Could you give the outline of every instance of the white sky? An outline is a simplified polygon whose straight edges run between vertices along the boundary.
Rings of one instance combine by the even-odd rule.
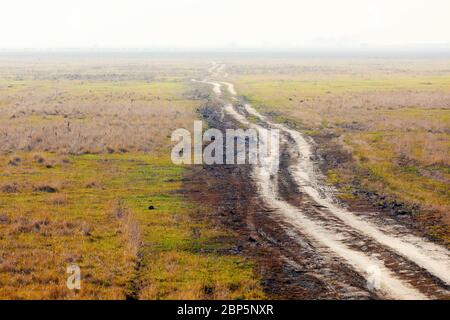
[[[450,44],[450,0],[169,0],[0,0],[0,49],[21,48],[71,48],[96,47],[100,48],[175,47],[193,48],[230,47],[324,47],[397,46],[415,44]]]

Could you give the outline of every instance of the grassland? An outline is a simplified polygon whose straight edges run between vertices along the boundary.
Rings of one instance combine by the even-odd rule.
[[[201,212],[209,209],[187,199],[180,191],[187,168],[173,165],[170,159],[170,135],[172,130],[179,127],[190,128],[196,116],[196,108],[202,103],[188,87],[187,77],[200,71],[195,65],[182,62],[128,61],[111,62],[81,61],[1,61],[0,69],[0,299],[140,299],[257,298],[263,296],[251,261],[231,253],[232,233],[201,219]],[[66,267],[75,263],[81,268],[81,290],[68,290]]]
[[[449,243],[450,225],[450,195],[448,187],[450,179],[450,79],[448,61],[436,59],[432,61],[423,59],[406,60],[349,60],[337,59],[332,61],[277,61],[235,62],[233,68],[239,91],[261,111],[278,121],[284,122],[315,138],[324,154],[330,155],[338,149],[350,156],[351,161],[335,161],[328,171],[328,182],[339,187],[341,199],[347,200],[359,196],[355,191],[355,185],[392,202],[404,205],[425,228],[430,237]]]

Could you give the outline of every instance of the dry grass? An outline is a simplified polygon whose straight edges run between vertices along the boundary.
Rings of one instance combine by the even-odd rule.
[[[11,93],[0,86],[0,101],[5,101],[0,110],[0,152],[11,152],[15,150],[30,151],[43,151],[76,154],[90,153],[142,151],[146,152],[160,150],[170,141],[168,137],[174,129],[192,125],[185,120],[193,118],[196,103],[183,97],[182,93],[186,90],[186,84],[179,82],[155,83],[122,83],[118,84],[50,81],[44,83],[31,81],[21,84],[18,91]],[[17,165],[16,161],[11,161],[11,165]]]
[[[191,128],[201,101],[195,101],[189,90],[190,78],[203,71],[195,62],[122,60],[102,62],[91,59],[80,61],[52,59],[9,61],[2,57],[0,66],[0,298],[5,299],[64,299],[185,298],[203,297],[206,287],[226,288],[208,298],[263,297],[258,281],[253,272],[253,266],[241,257],[222,253],[230,243],[217,243],[215,239],[224,239],[224,230],[213,228],[206,222],[193,222],[192,216],[196,211],[192,204],[178,194],[185,168],[173,165],[170,159],[170,132],[177,127]],[[68,290],[66,269],[69,264],[77,264],[81,269],[81,290]],[[202,229],[194,240],[191,234],[192,228]],[[208,253],[202,253],[198,247],[208,247]],[[169,255],[184,258],[167,261]]]
[[[450,82],[448,60],[365,60],[361,59],[351,60],[317,61],[292,60],[288,61],[236,62],[233,67],[238,85],[237,89],[242,93],[262,111],[275,119],[295,127],[312,136],[334,136],[331,144],[339,145],[351,154],[360,170],[343,166],[332,172],[334,182],[360,180],[366,188],[377,193],[390,196],[419,208],[418,218],[428,220],[437,216],[442,222],[433,222],[429,235],[447,239],[450,232],[450,196],[447,189],[450,178]],[[352,196],[343,191],[343,197]]]

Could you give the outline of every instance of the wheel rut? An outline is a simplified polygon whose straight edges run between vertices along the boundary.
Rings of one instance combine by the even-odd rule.
[[[251,166],[249,172],[258,197],[263,203],[262,207],[267,218],[274,222],[274,228],[261,224],[261,219],[255,219],[255,215],[248,215],[247,222],[250,227],[251,235],[255,241],[277,249],[278,253],[286,268],[298,269],[315,279],[327,293],[324,297],[342,298],[433,299],[449,298],[450,272],[450,257],[447,249],[416,236],[394,221],[377,220],[371,212],[357,214],[349,211],[335,200],[333,190],[321,182],[323,180],[308,138],[282,124],[274,123],[259,113],[250,105],[239,99],[232,83],[215,80],[223,76],[224,64],[215,64],[212,69],[212,77],[199,82],[212,86],[215,97],[222,103],[222,120],[224,115],[239,125],[255,129],[259,134],[259,145],[271,146],[269,139],[272,129],[278,130],[280,139],[279,158],[269,153],[263,163]],[[282,242],[274,229],[283,230]],[[274,163],[279,160],[277,170],[273,171]]]

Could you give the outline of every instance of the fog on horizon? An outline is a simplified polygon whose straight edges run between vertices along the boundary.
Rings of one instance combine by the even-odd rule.
[[[450,2],[446,0],[400,0],[396,1],[346,0],[339,1],[327,0],[306,1],[302,0],[255,0],[218,2],[209,0],[167,0],[163,1],[123,0],[72,1],[68,0],[4,0],[0,13],[0,50],[27,49],[53,49],[76,48],[103,49],[107,48],[208,49],[228,48],[228,50],[250,48],[257,50],[294,49],[329,50],[383,48],[449,49],[450,45]]]

